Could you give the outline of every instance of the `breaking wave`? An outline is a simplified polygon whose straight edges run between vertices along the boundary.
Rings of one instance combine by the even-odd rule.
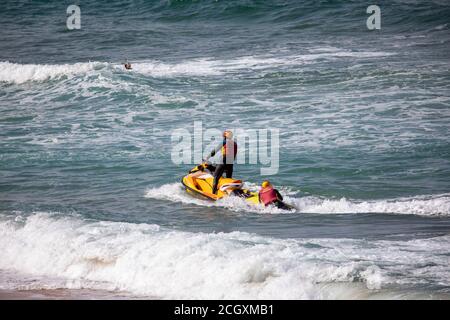
[[[4,270],[14,270],[16,274],[25,274],[34,277],[28,288],[23,279],[17,282],[22,290],[42,288],[83,288],[124,292],[167,299],[325,299],[385,297],[413,297],[415,293],[395,290],[396,285],[419,284],[426,280],[444,286],[449,286],[448,244],[450,240],[448,236],[408,241],[374,241],[343,239],[276,239],[243,232],[219,233],[194,233],[165,229],[156,225],[84,220],[79,217],[40,212],[27,216],[0,216],[0,268]],[[14,288],[14,281],[9,281],[9,287]],[[418,269],[417,263],[424,265]]]

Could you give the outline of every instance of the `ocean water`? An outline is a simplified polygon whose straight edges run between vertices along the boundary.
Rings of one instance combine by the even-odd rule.
[[[377,1],[381,9],[381,30],[368,31],[366,25],[368,1],[223,1],[2,1],[0,13],[0,291],[100,290],[110,297],[225,299],[450,299],[450,4],[446,1]],[[278,174],[268,177],[295,209],[291,211],[248,206],[237,198],[212,203],[188,196],[179,181],[191,166],[171,162],[171,133],[180,127],[193,131],[194,121],[202,121],[205,128],[280,129],[280,166]],[[261,164],[236,164],[234,174],[255,189],[265,177],[260,175]],[[81,7],[81,30],[66,29],[66,7],[75,2]],[[122,62],[131,61],[132,71],[123,70]]]

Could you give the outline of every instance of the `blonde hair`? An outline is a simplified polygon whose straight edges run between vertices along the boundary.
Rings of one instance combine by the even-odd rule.
[[[233,138],[233,134],[232,131],[228,130],[226,130],[223,132],[223,136],[229,139],[232,139]]]

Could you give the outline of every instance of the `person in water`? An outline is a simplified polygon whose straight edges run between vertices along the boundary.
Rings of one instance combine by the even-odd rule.
[[[132,70],[131,63],[127,62],[124,64],[125,69],[130,70]]]
[[[283,198],[279,191],[272,186],[270,182],[266,180],[262,183],[262,187],[259,192],[259,198],[260,202],[267,206],[272,204],[278,207],[279,208],[283,208],[287,206],[283,203]]]
[[[223,133],[223,140],[210,154],[206,159],[207,160],[211,157],[213,157],[220,149],[222,154],[221,161],[215,168],[214,177],[214,181],[212,190],[213,194],[217,194],[218,185],[219,181],[225,171],[227,178],[231,178],[233,171],[233,164],[236,157],[237,151],[237,143],[233,139],[233,133],[229,130],[225,130]]]

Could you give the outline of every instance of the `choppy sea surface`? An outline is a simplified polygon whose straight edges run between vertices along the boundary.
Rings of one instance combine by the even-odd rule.
[[[0,13],[0,290],[101,290],[112,297],[124,294],[133,297],[204,299],[450,299],[450,4],[446,1],[379,1],[382,29],[369,31],[366,26],[368,1],[118,1],[81,1],[81,30],[66,30],[66,9],[73,1],[2,1]],[[280,165],[278,174],[268,177],[295,209],[291,211],[249,206],[237,198],[211,203],[188,196],[179,182],[190,166],[173,164],[171,133],[178,128],[193,131],[194,121],[202,121],[204,128],[280,129]],[[255,189],[266,177],[260,175],[261,164],[236,164],[233,174]],[[134,70],[124,70],[123,62],[130,61]]]

